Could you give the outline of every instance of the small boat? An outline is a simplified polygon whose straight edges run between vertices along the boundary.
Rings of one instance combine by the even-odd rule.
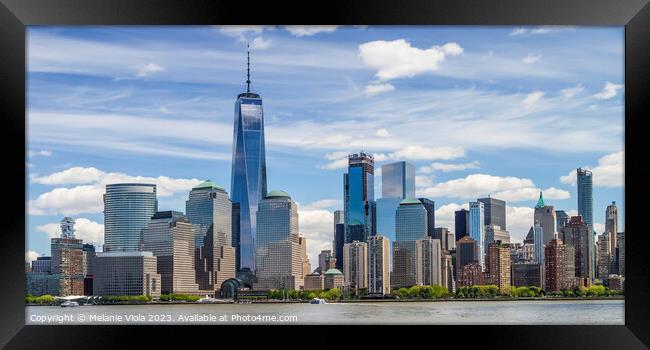
[[[326,304],[328,303],[324,300],[326,299],[315,298],[310,301],[310,304]]]
[[[79,305],[80,304],[75,301],[74,301],[69,300],[61,304],[61,307],[78,307]]]
[[[204,296],[206,297],[201,298],[196,302],[201,303],[227,303],[229,302],[225,300],[208,297],[208,295]]]

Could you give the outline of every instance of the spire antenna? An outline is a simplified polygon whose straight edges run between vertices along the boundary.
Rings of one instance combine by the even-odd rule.
[[[250,93],[250,83],[251,85],[250,76],[250,45],[251,44],[247,43],[247,82],[246,80],[247,88],[247,93]]]

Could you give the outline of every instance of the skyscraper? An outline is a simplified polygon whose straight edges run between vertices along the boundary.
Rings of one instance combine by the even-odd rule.
[[[534,258],[533,263],[539,264],[543,266],[544,262],[543,263],[544,257],[544,245],[543,240],[544,236],[544,232],[543,228],[539,222],[536,222],[534,226]]]
[[[597,277],[602,281],[608,279],[610,272],[611,263],[612,257],[610,241],[611,233],[607,231],[598,236],[598,243],[597,266]]]
[[[254,285],[254,289],[288,289],[299,290],[303,285],[303,270],[298,228],[298,216],[297,205],[285,191],[271,191],[264,200],[260,201],[257,213],[258,235],[256,243],[256,273],[257,281]]]
[[[429,236],[416,242],[416,285],[443,285],[442,280],[442,271],[441,266],[442,258],[441,243],[439,239],[434,239]]]
[[[104,196],[104,223],[105,237],[104,252],[117,251],[139,251],[142,237],[142,231],[147,225],[150,219],[157,210],[156,184],[123,183],[121,184],[110,184],[106,185],[106,192]]]
[[[408,287],[416,284],[416,241],[427,237],[427,212],[423,204],[418,199],[406,199],[401,202],[396,214],[396,240],[393,245],[393,264],[392,285],[400,287]]]
[[[494,224],[490,224],[485,226],[485,238],[486,244],[493,243],[500,241],[503,243],[510,243],[510,235],[508,231],[504,230],[499,226]]]
[[[469,211],[465,209],[461,209],[455,212],[455,237],[457,241],[463,237],[469,235]]]
[[[334,211],[334,236],[332,254],[334,258],[337,258],[336,265],[336,269],[343,270],[343,247],[345,243],[345,233],[344,212],[340,210]]]
[[[390,294],[390,255],[389,250],[390,248],[389,241],[386,237],[379,235],[369,237],[368,242],[368,293],[370,294],[385,295]]]
[[[556,210],[556,230],[558,230],[558,231],[568,223],[569,219],[569,217],[567,213],[563,210]]]
[[[484,209],[484,206],[482,202],[470,202],[469,219],[469,236],[477,241],[478,247],[478,254],[479,252],[478,261],[479,265],[485,270],[485,256],[487,252],[485,241]]]
[[[491,284],[497,285],[501,294],[507,293],[509,287],[511,283],[511,271],[510,252],[510,248],[508,244],[504,244],[498,242],[488,244],[488,263],[487,270],[489,278]]]
[[[430,238],[435,236],[435,204],[432,200],[425,198],[417,198],[424,206],[427,211],[427,234]]]
[[[579,168],[577,170],[577,181],[578,203],[578,214],[582,217],[584,222],[589,226],[590,232],[594,232],[593,223],[593,177],[591,171]]]
[[[595,245],[593,239],[593,235],[587,224],[583,221],[581,216],[572,216],[568,225],[561,229],[562,239],[565,244],[572,246],[574,250],[575,265],[575,277],[580,278],[585,285],[592,285],[595,274],[595,261],[594,257]]]
[[[456,275],[458,279],[460,278],[463,265],[464,266],[478,261],[478,246],[477,241],[468,236],[464,236],[456,242]]]
[[[318,258],[318,263],[319,261],[318,269],[322,276],[329,268],[328,263],[333,256],[331,250],[323,250],[319,253]],[[342,260],[341,258],[341,264],[342,262],[343,258]],[[342,252],[341,255],[342,257]]]
[[[344,244],[343,257],[344,275],[345,283],[352,288],[359,289],[364,289],[368,287],[368,243],[355,241],[355,242]]]
[[[143,231],[143,251],[152,252],[157,259],[157,272],[161,277],[161,293],[197,293],[198,287],[195,276],[195,263],[194,259],[195,249],[195,228],[182,213],[175,211],[164,211],[154,214],[147,227]]]
[[[307,241],[303,234],[301,232],[299,235],[299,242],[301,250],[301,256],[302,266],[303,278],[307,275],[311,273],[311,266],[307,253]]]
[[[541,190],[539,199],[535,207],[534,212],[534,222],[539,223],[543,230],[543,244],[546,244],[552,240],[555,232],[557,231],[556,226],[556,220],[555,211],[553,206],[545,205],[543,197]]]
[[[610,254],[615,254],[616,248],[618,245],[617,241],[618,227],[618,213],[616,203],[612,202],[606,209],[605,232],[610,232]]]
[[[374,160],[372,156],[361,151],[359,154],[353,154],[348,156],[348,173],[344,173],[344,205],[345,235],[345,242],[350,243],[355,240],[365,242],[368,237],[376,234],[376,207],[374,197]]]
[[[61,222],[61,237],[51,238],[51,273],[58,276],[58,288],[59,296],[80,295],[84,295],[83,253],[83,245],[81,239],[76,239],[74,235],[74,226],[75,222],[72,218],[66,217]]]
[[[232,203],[239,203],[239,272],[254,273],[256,268],[255,264],[256,240],[256,215],[259,201],[263,200],[267,194],[264,123],[262,100],[259,94],[251,92],[250,85],[250,57],[248,61],[247,88],[246,92],[238,95],[235,105],[234,120],[233,147],[231,183]]]
[[[415,172],[413,164],[403,161],[383,165],[381,169],[382,185],[382,198],[400,198],[402,199],[415,197]]]
[[[492,224],[500,226],[502,230],[506,230],[506,203],[505,201],[489,197],[485,198],[480,198],[476,201],[482,202],[484,205],[485,215],[484,224],[488,225]]]
[[[545,276],[545,289],[548,291],[559,291],[566,288],[566,282],[567,278],[566,274],[567,270],[565,265],[566,259],[565,255],[566,251],[565,246],[561,240],[557,236],[546,245],[544,254],[545,254],[544,264]]]

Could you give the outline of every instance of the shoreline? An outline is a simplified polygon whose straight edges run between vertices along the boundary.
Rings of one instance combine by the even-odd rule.
[[[625,300],[624,296],[612,296],[610,297],[578,297],[556,298],[487,298],[465,299],[374,299],[370,299],[360,300],[362,299],[346,300],[328,301],[327,304],[364,303],[396,303],[429,302],[485,302],[489,301],[504,302],[527,301],[591,301],[596,300],[600,301],[607,300]],[[308,304],[309,300],[286,301],[278,300],[261,300],[242,303],[235,302],[213,303],[185,302],[180,301],[174,302],[125,303],[103,304],[91,304],[87,306],[140,306],[163,305],[228,305],[232,304],[239,305],[262,304]],[[25,304],[25,306],[60,306],[49,304]]]

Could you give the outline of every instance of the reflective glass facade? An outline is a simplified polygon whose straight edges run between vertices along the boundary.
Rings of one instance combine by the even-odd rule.
[[[382,198],[400,198],[402,199],[415,197],[415,173],[414,166],[410,163],[402,161],[383,165],[381,169],[382,171]]]
[[[376,232],[376,205],[374,199],[374,161],[372,156],[363,153],[350,155],[349,162],[348,173],[344,175],[344,217],[346,229],[345,236],[345,242],[350,244],[353,240],[357,240],[365,242],[368,236],[373,236]],[[361,234],[359,237],[359,230],[361,230]]]
[[[259,95],[252,93],[243,93],[238,96],[235,106],[231,184],[231,190],[232,202],[240,204],[239,242],[239,270],[248,269],[255,272],[256,213],[259,201],[265,198],[267,193],[264,127],[262,100]]]
[[[592,172],[590,171],[579,168],[577,171],[577,180],[578,202],[578,214],[582,216],[583,220],[589,227],[592,232],[593,230],[593,183]]]
[[[479,202],[470,202],[469,219],[469,235],[472,239],[477,240],[479,257],[478,261],[483,270],[485,269],[485,259],[486,251],[485,236],[484,213],[484,207],[483,203]]]
[[[424,206],[419,201],[415,200],[414,203],[401,203],[396,212],[396,241],[415,241],[427,237],[427,212]]]
[[[227,194],[223,189],[212,184],[208,181],[192,189],[186,202],[186,214],[187,218],[194,226],[196,231],[196,235],[194,239],[196,249],[200,248],[203,244],[204,239],[207,232],[211,225],[215,224],[216,232],[224,235],[229,244],[231,244],[232,229],[231,227],[232,207],[230,199]]]
[[[469,235],[469,211],[465,209],[460,209],[462,210],[455,211],[455,236],[456,240],[458,240],[465,236]]]
[[[157,210],[156,184],[141,184],[127,183],[125,184],[110,184],[106,186],[106,193],[104,197],[104,213],[105,239],[104,252],[117,251],[139,251],[142,237],[142,230],[147,227],[148,222]]]
[[[484,224],[489,225],[491,224],[500,226],[501,230],[507,230],[506,223],[506,203],[505,201],[489,197],[485,198],[479,198],[478,201],[483,203],[485,212]]]

